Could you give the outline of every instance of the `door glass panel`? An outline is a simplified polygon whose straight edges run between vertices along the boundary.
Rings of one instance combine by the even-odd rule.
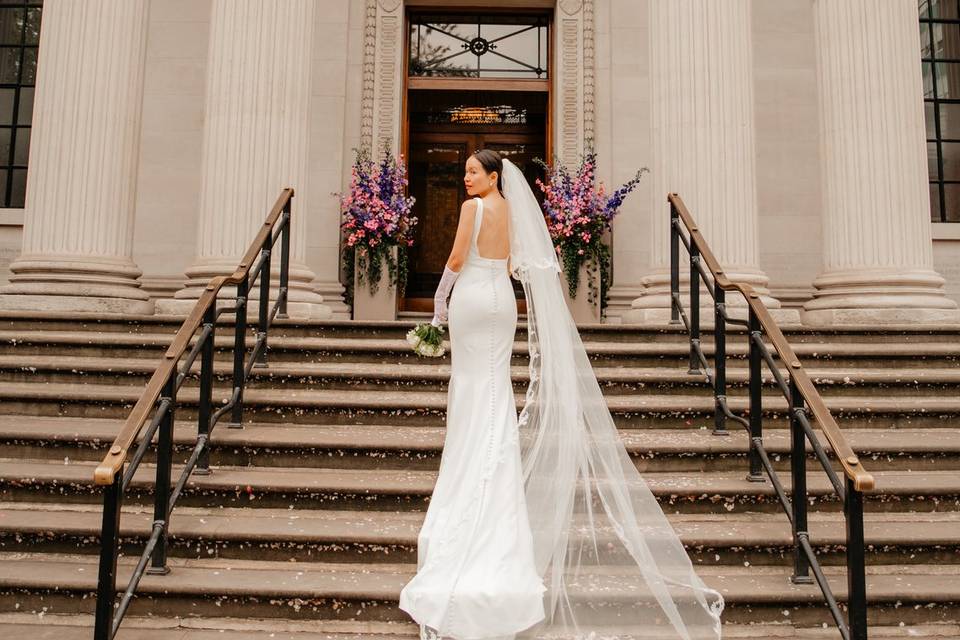
[[[463,181],[463,168],[467,155],[467,143],[444,142],[413,142],[410,148],[409,171],[409,184],[410,194],[417,198],[412,211],[419,221],[415,230],[415,243],[410,254],[410,274],[406,296],[411,297],[432,297],[453,244],[458,223],[460,204],[466,197]]]
[[[410,90],[409,95],[409,114],[411,129],[432,131],[453,130],[472,133],[498,131],[546,131],[547,94],[543,92],[519,92],[452,90]]]

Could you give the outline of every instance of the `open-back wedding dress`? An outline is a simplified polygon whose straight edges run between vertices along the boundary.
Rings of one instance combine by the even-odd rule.
[[[522,281],[526,298],[530,380],[519,419],[509,373],[517,312],[506,260],[480,257],[476,244],[484,213],[479,199],[469,252],[448,303],[451,363],[445,440],[437,482],[418,539],[418,572],[401,590],[399,606],[419,623],[422,637],[462,640],[509,640],[522,638],[715,640],[720,637],[721,594],[703,585],[680,541],[623,446],[563,297],[558,260],[538,204],[519,168],[504,159],[504,193],[510,208],[511,272]]]

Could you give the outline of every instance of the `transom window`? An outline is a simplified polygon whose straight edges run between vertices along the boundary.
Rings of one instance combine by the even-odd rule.
[[[919,12],[929,180],[930,184],[931,218],[933,222],[960,222],[960,0],[919,0]]]
[[[546,79],[548,75],[548,20],[545,16],[508,14],[476,15],[458,14],[444,15],[412,15],[409,22],[410,38],[409,76],[422,76],[482,78]]]

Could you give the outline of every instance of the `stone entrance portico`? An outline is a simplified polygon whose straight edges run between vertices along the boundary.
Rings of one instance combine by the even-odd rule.
[[[930,224],[923,102],[915,1],[782,0],[775,11],[759,2],[691,0],[516,0],[506,9],[550,12],[552,40],[550,148],[560,161],[574,164],[589,139],[599,152],[601,179],[615,185],[644,165],[653,171],[626,201],[612,232],[613,282],[605,322],[658,323],[667,318],[667,190],[681,193],[728,271],[760,288],[782,321],[820,325],[960,321],[955,300],[960,291],[960,237],[949,224]],[[81,8],[57,2],[44,6],[26,205],[22,218],[0,216],[0,243],[15,256],[0,290],[0,309],[184,314],[206,278],[230,269],[282,187],[295,187],[292,289],[294,317],[345,318],[335,193],[347,185],[353,147],[404,149],[407,12],[440,9],[433,0],[269,0],[200,0],[189,5],[119,0],[92,0]]]

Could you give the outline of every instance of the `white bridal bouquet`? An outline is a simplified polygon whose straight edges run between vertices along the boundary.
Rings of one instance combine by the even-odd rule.
[[[442,342],[444,330],[441,326],[436,325],[431,322],[418,324],[407,333],[406,338],[407,341],[418,355],[430,357],[439,357],[444,355],[445,351],[442,346]]]

